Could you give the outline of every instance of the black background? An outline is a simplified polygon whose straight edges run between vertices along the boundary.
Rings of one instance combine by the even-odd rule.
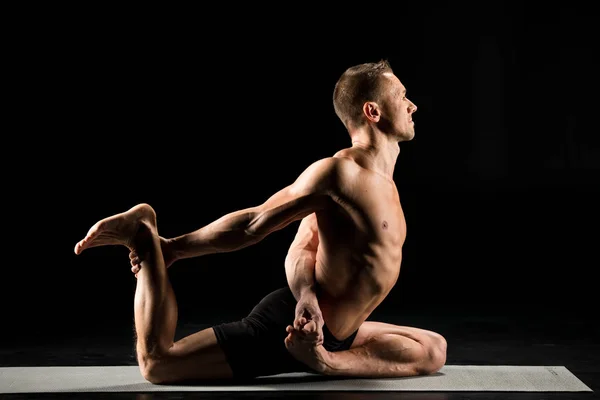
[[[14,15],[16,23],[10,35],[11,94],[5,147],[5,262],[2,277],[5,335],[60,339],[66,331],[84,335],[89,329],[131,329],[135,283],[125,247],[102,247],[74,256],[73,247],[96,221],[144,201],[156,208],[160,234],[170,237],[197,229],[228,212],[258,204],[289,183],[309,164],[351,144],[332,108],[332,90],[339,75],[350,65],[387,58],[417,107],[415,140],[403,144],[394,175],[409,226],[400,280],[380,309],[395,314],[459,311],[535,314],[562,311],[584,314],[597,303],[596,280],[600,193],[600,143],[598,127],[596,14],[572,1],[559,7],[490,2],[485,5],[440,4],[432,8],[398,5],[398,9],[381,4],[344,5],[344,13],[324,13],[321,7],[212,5],[204,7],[130,10],[101,8],[31,8]],[[249,249],[177,262],[169,272],[180,306],[180,320],[201,323],[240,318],[271,290],[286,284],[283,261],[296,227],[296,223]]]

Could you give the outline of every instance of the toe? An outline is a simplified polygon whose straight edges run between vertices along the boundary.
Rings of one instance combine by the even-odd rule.
[[[76,255],[80,254],[83,250],[83,241],[79,241],[75,246],[74,251]]]

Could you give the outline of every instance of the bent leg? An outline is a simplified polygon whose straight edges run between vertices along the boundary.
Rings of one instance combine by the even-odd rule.
[[[401,377],[432,374],[440,370],[446,362],[446,340],[440,334],[430,331],[417,328],[400,326],[378,322],[367,321],[362,324],[352,345],[348,350],[326,354],[328,367],[325,373],[329,375],[334,375],[358,377]]]
[[[232,372],[218,343],[212,328],[205,329],[182,339],[174,343],[174,339],[178,313],[175,296],[168,277],[162,254],[154,210],[148,204],[141,204],[124,213],[118,214],[98,222],[90,230],[85,239],[78,243],[74,251],[78,254],[90,247],[120,244],[143,256],[142,267],[138,275],[134,301],[134,311],[136,335],[136,350],[141,372],[145,379],[153,383],[165,383],[189,380],[216,379],[232,378]]]

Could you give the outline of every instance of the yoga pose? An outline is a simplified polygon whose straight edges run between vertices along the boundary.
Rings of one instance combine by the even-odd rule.
[[[399,143],[414,138],[413,115],[417,108],[407,97],[405,88],[386,60],[349,67],[335,84],[333,100],[335,112],[350,134],[351,146],[309,165],[292,183],[275,193],[262,204],[229,213],[193,232],[170,238],[159,236],[156,213],[149,204],[139,204],[124,212],[96,222],[75,246],[75,254],[102,245],[124,245],[130,250],[131,268],[137,279],[134,303],[137,357],[142,375],[150,382],[160,384],[194,380],[248,378],[291,372],[306,372],[349,377],[400,377],[430,374],[439,370],[446,362],[446,341],[440,334],[427,330],[366,320],[398,281],[407,226],[392,173],[400,151]],[[265,296],[246,318],[208,328],[174,342],[178,309],[167,271],[176,260],[216,253],[235,251],[257,243],[268,235],[284,228],[295,221],[301,221],[285,260],[288,285]]]

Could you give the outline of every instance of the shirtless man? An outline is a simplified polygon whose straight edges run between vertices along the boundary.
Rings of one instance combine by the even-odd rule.
[[[138,278],[134,301],[137,356],[141,373],[148,381],[159,384],[191,380],[247,378],[297,371],[352,377],[400,377],[430,374],[439,370],[446,362],[446,341],[440,334],[426,330],[366,320],[394,286],[399,276],[406,225],[393,175],[394,167],[400,151],[399,143],[414,138],[413,114],[417,108],[406,96],[406,90],[386,60],[351,67],[341,76],[334,89],[334,109],[349,133],[352,145],[330,157],[313,162],[291,183],[257,206],[232,212],[193,232],[167,239],[159,236],[156,214],[148,204],[140,204],[125,212],[98,221],[75,247],[76,255],[94,246],[123,245],[129,248],[132,270]],[[257,243],[270,234],[286,227],[294,221],[300,221],[299,228],[285,261],[285,268],[289,285],[266,296],[246,318],[205,329],[174,342],[178,308],[166,271],[176,260],[238,250]]]

